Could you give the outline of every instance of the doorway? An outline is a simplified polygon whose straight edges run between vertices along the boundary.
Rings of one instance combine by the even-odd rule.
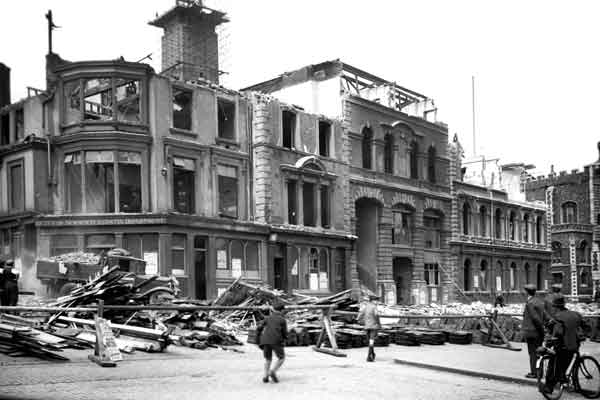
[[[207,238],[203,236],[194,236],[194,263],[195,285],[195,298],[203,300],[207,298],[206,266],[206,252]]]
[[[274,289],[285,290],[285,266],[284,259],[280,257],[276,257],[274,260]]]
[[[402,257],[395,257],[393,260],[393,277],[396,288],[396,300],[397,304],[407,305],[411,303],[410,294],[410,285],[412,270],[412,262],[410,258]]]

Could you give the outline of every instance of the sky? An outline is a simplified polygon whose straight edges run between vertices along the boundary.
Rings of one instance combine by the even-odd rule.
[[[501,158],[502,163],[522,162],[536,165],[535,174],[546,175],[553,164],[556,171],[577,169],[598,160],[596,118],[600,104],[600,56],[598,50],[600,1],[546,1],[376,0],[366,1],[344,0],[206,0],[205,4],[227,12],[231,20],[224,30],[222,70],[229,72],[223,82],[230,88],[239,89],[306,65],[339,58],[345,62],[433,98],[439,109],[437,118],[449,125],[449,139],[457,133],[468,157],[472,155],[472,76],[475,80],[477,155]],[[0,1],[0,61],[11,67],[13,102],[25,96],[27,86],[45,88],[44,56],[47,52],[47,28],[45,14],[51,8],[58,28],[54,34],[54,51],[65,59],[74,61],[123,58],[134,62],[152,52],[151,65],[160,72],[160,46],[161,30],[146,23],[173,6],[176,0],[33,0],[17,2]]]

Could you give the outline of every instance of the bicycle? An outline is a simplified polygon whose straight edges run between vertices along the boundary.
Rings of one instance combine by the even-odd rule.
[[[589,355],[581,355],[579,351],[574,354],[568,367],[565,374],[566,379],[558,377],[559,380],[551,392],[546,391],[546,378],[551,364],[556,368],[556,363],[552,363],[556,355],[556,351],[544,345],[538,349],[537,374],[538,389],[547,400],[558,400],[562,395],[564,390],[577,392],[581,394],[586,398],[595,399],[600,397],[600,365],[596,359]]]

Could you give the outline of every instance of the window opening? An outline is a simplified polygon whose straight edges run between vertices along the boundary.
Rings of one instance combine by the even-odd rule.
[[[297,182],[294,180],[288,180],[287,185],[288,214],[288,223],[294,225],[298,224],[297,215]]]
[[[237,169],[234,167],[224,166],[220,165],[218,169],[219,205],[220,216],[234,218],[238,218],[238,186]]]
[[[321,156],[328,157],[330,156],[330,151],[329,146],[330,148],[331,132],[331,122],[327,121],[320,120],[318,125],[319,131],[319,153]]]
[[[175,210],[182,213],[191,214],[195,214],[195,161],[192,159],[177,157],[173,157],[173,193]]]
[[[286,148],[291,149],[295,147],[295,141],[296,119],[296,115],[294,112],[287,110],[282,110],[282,145]]]
[[[303,202],[304,224],[306,226],[315,226],[315,208],[315,192],[314,194],[315,187],[314,183],[304,182],[303,187]]]
[[[371,128],[364,128],[362,132],[363,136],[362,141],[362,167],[366,169],[372,169],[372,146],[373,134]]]
[[[190,91],[180,89],[173,87],[173,97],[172,101],[173,107],[173,127],[178,129],[191,130],[192,126],[191,120],[192,116],[192,92]]]
[[[218,99],[217,103],[218,115],[218,136],[221,138],[233,140],[235,139],[235,103],[227,100],[222,99]]]

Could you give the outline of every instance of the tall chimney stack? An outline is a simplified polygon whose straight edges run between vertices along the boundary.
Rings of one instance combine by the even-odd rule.
[[[4,64],[0,62],[0,108],[11,103],[10,72],[10,68]]]
[[[218,35],[215,28],[221,24],[229,21],[223,12],[204,7],[201,0],[176,0],[176,6],[149,23],[150,25],[163,28],[164,32],[162,39],[162,71],[169,76],[186,81],[203,78],[215,83],[219,83],[219,74]]]

